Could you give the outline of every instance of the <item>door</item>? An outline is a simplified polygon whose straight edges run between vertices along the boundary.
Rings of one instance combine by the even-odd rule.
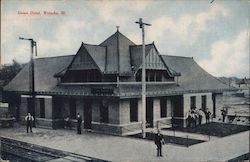
[[[212,94],[213,108],[213,118],[217,117],[216,116],[216,95],[214,94]]]
[[[148,127],[153,127],[153,98],[147,98],[146,101],[146,121],[148,125]]]
[[[84,101],[85,105],[84,103],[84,128],[87,129],[91,129],[92,115],[92,108],[91,104],[92,106],[92,101],[88,99]]]

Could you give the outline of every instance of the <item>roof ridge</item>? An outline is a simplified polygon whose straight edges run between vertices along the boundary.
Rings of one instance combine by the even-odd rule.
[[[87,43],[82,42],[83,46],[84,45],[97,46],[104,47],[108,47],[103,45],[98,44],[100,45]]]
[[[115,32],[121,35],[126,38],[134,44],[136,45],[136,43],[135,43],[126,36],[123,34],[118,30],[119,31]]]
[[[145,46],[150,45],[154,45],[154,43],[148,43],[150,44],[145,44]],[[134,46],[143,46],[141,45],[129,45],[133,47]]]
[[[112,37],[116,35],[118,35],[118,37],[120,37],[119,34],[127,39],[134,44],[135,44],[135,43],[123,34],[118,30],[116,32],[107,38],[98,45],[100,45],[104,43],[106,41]]]
[[[160,54],[162,56],[174,57],[178,57],[183,58],[193,59],[193,57],[183,56],[170,55]]]
[[[47,59],[53,58],[64,57],[74,56],[76,54],[72,54],[68,55],[64,55],[56,56],[42,57],[38,58],[34,58],[34,60]]]

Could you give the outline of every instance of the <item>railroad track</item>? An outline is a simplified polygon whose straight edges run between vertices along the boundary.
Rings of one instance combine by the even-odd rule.
[[[76,154],[59,150],[53,149],[32,144],[23,142],[8,138],[2,137],[1,138],[1,153],[3,158],[6,159],[10,160],[12,162],[64,162],[107,162],[107,161],[91,157]]]

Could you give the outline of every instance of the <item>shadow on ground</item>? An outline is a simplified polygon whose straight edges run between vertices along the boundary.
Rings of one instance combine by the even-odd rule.
[[[195,126],[197,127],[179,128],[174,128],[176,130],[185,132],[194,133],[203,134],[213,136],[223,137],[246,131],[248,131],[250,127],[249,126],[241,125],[232,124],[224,123],[220,123],[212,122],[210,123],[201,125]],[[167,128],[169,130],[173,130],[173,128]]]
[[[197,144],[204,142],[205,142],[204,140],[192,139],[193,138],[184,137],[180,137],[164,135],[163,136],[165,143],[166,144],[171,143],[169,144],[174,144],[188,147],[189,146]],[[145,141],[146,140],[152,140],[153,142],[155,135],[155,134],[151,132],[147,132],[146,135]],[[143,139],[141,135],[142,134],[137,134],[135,135],[131,135],[131,137],[139,138]]]

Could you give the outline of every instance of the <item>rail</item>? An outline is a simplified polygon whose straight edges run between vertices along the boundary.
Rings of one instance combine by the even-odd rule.
[[[0,137],[1,145],[1,152],[4,159],[8,159],[6,157],[11,154],[13,159],[13,156],[26,161],[34,161],[34,162],[51,160],[55,159],[59,159],[63,161],[83,161],[81,160],[87,161],[106,162],[105,160],[98,159],[83,155],[79,155],[77,154],[59,150],[49,148],[45,147],[16,140],[4,137]],[[74,159],[76,160],[72,160],[72,158]]]

